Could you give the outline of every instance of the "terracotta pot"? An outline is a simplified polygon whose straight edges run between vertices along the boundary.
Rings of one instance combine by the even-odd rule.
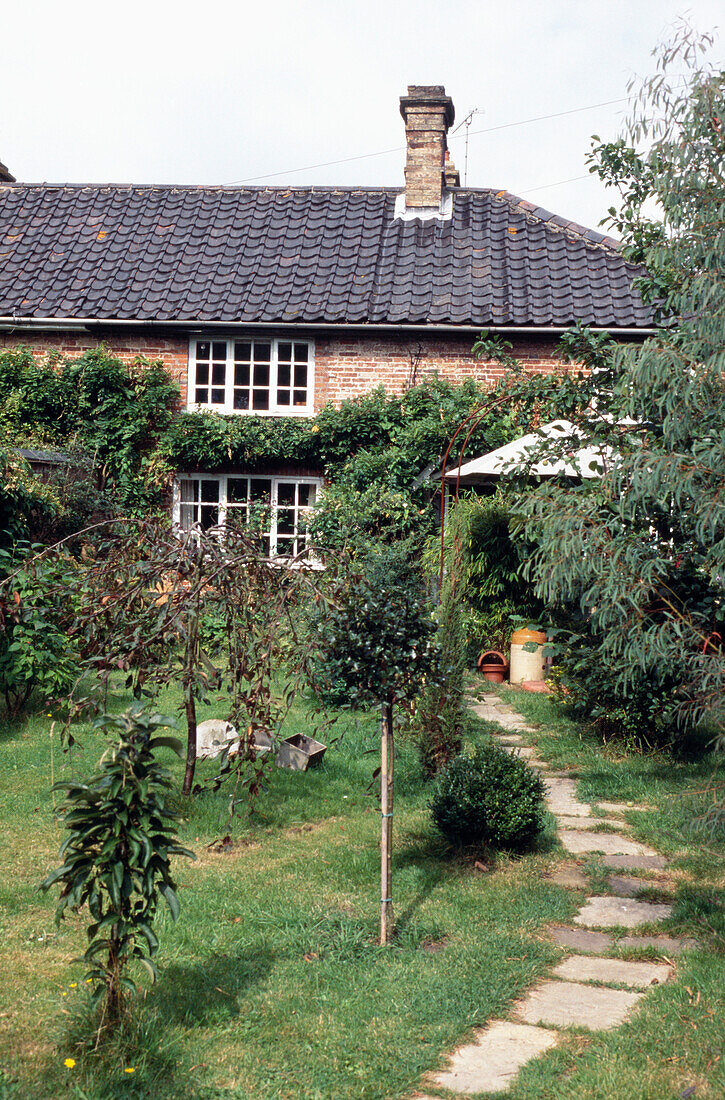
[[[503,683],[509,667],[508,661],[503,654],[498,651],[490,650],[483,652],[478,659],[477,666],[484,678],[493,683]]]

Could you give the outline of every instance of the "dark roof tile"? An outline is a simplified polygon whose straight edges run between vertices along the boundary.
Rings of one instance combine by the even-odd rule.
[[[168,320],[271,321],[275,320],[394,323],[567,325],[579,319],[606,326],[646,327],[652,317],[631,284],[638,270],[624,260],[614,241],[503,191],[456,189],[451,220],[395,220],[395,189],[209,188],[9,185],[0,187],[0,315]]]

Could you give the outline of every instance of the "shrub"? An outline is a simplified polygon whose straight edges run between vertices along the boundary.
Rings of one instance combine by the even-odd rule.
[[[544,788],[541,779],[523,760],[492,743],[488,743],[469,753],[459,755],[441,772],[431,804],[432,815],[436,825],[450,841],[460,845],[481,842],[490,847],[522,851],[531,846],[542,829]]]

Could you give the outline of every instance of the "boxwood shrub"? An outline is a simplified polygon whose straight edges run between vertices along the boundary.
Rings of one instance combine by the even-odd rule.
[[[487,742],[471,752],[466,752],[454,758],[439,775],[430,805],[434,822],[448,840],[457,845],[480,843],[492,848],[521,851],[532,846],[543,826],[544,804],[544,788],[541,778],[523,759],[510,754],[493,742]]]

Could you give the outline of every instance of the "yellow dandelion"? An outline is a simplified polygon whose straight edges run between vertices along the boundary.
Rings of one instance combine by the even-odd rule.
[[[62,991],[62,996],[65,997],[67,996],[67,992],[66,991]]]
[[[85,980],[86,982],[86,984],[92,984],[93,979],[89,978]]]
[[[70,988],[76,988],[78,984],[77,982],[71,982],[70,984]]]
[[[135,1071],[135,1067],[126,1067],[124,1071],[125,1073],[129,1074],[133,1074]]]
[[[71,1058],[66,1058],[64,1062],[64,1066],[69,1069],[74,1068],[76,1064],[75,1059]]]

